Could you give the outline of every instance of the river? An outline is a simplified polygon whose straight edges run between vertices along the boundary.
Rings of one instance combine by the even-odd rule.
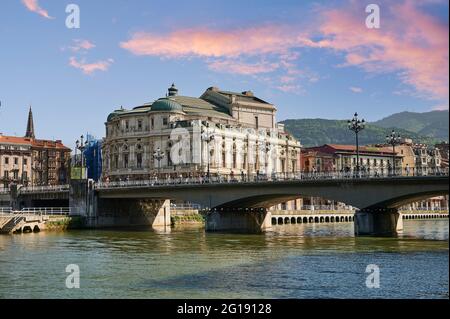
[[[353,223],[325,224],[307,224],[275,226],[272,232],[261,235],[206,233],[200,228],[178,228],[167,231],[133,230],[84,230],[0,236],[0,298],[445,298],[449,299],[448,220],[404,221],[404,232],[397,238],[387,238],[353,237]],[[67,264],[76,264],[80,271],[80,288],[66,288]],[[367,288],[366,283],[366,268],[371,263],[379,268],[379,288]]]

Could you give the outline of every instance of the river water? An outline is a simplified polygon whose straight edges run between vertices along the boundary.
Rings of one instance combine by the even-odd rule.
[[[404,221],[405,231],[397,238],[385,238],[353,237],[353,223],[325,224],[308,224],[275,226],[273,232],[262,235],[207,233],[198,228],[178,228],[168,231],[130,230],[89,230],[0,236],[0,298],[445,298],[449,298],[448,220]],[[68,289],[66,285],[66,267],[69,263],[78,265],[80,272],[80,288]],[[366,283],[366,268],[371,263],[379,268],[379,288],[367,288]]]

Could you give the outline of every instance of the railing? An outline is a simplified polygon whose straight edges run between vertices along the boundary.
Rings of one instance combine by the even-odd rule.
[[[328,211],[326,210],[337,211],[348,211],[356,209],[354,208],[349,206],[333,205],[303,205],[297,210],[302,210],[302,211],[306,210],[311,211],[317,210],[321,210]]]
[[[66,184],[68,185],[63,185],[43,186],[33,186],[21,187],[20,190],[21,193],[30,193],[49,192],[56,192],[67,191],[70,189],[70,185]]]
[[[353,210],[330,210],[329,209],[327,213],[323,213],[325,212],[321,210],[313,211],[315,210],[271,210],[271,212],[272,216],[285,215],[289,216],[296,215],[318,215],[316,214],[325,215],[330,215],[328,214],[337,215],[352,215],[356,212]]]
[[[175,204],[171,203],[171,209],[178,210],[201,210],[201,205],[197,204]]]
[[[450,209],[447,207],[428,207],[430,208],[422,207],[412,208],[406,207],[408,208],[400,208],[399,210],[403,211],[401,212],[406,212],[425,211],[429,212],[430,211],[447,211]]]
[[[4,207],[0,209],[0,216],[14,216],[18,217],[23,216],[21,217],[28,216],[41,216],[62,215],[70,215],[70,207],[36,207],[24,208],[19,211],[14,210],[10,207]]]
[[[20,212],[24,214],[49,215],[69,215],[70,213],[70,207],[39,207],[35,208],[33,207],[31,208],[23,208]]]
[[[239,175],[225,175],[206,177],[208,176],[190,177],[181,176],[177,178],[171,178],[159,179],[156,177],[149,180],[131,180],[107,182],[100,182],[94,185],[96,189],[120,188],[176,185],[181,184],[185,185],[196,184],[211,184],[234,183],[245,183],[266,182],[271,181],[275,182],[280,181],[307,180],[328,180],[367,179],[392,178],[404,178],[428,176],[448,176],[448,169],[432,170],[421,171],[417,170],[412,171],[401,170],[397,170],[395,174],[391,171],[386,173],[376,171],[364,172],[324,172],[316,173],[312,172],[304,173],[276,173],[268,175],[264,174],[247,175],[243,174]]]

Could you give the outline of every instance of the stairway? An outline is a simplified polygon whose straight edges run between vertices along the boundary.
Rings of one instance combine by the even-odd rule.
[[[15,216],[16,217],[12,217],[6,222],[2,224],[4,225],[0,225],[0,233],[8,234],[12,233],[17,229],[21,227],[22,227],[22,225],[26,223],[26,218],[23,216],[19,217]]]

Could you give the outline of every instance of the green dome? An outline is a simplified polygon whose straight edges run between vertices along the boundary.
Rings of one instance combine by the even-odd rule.
[[[125,112],[126,111],[122,108],[120,109],[118,109],[108,115],[107,120],[108,121],[112,120],[115,116],[121,113]]]
[[[183,110],[182,106],[180,104],[173,100],[169,98],[160,98],[152,104],[151,109],[150,111],[153,112],[157,111],[164,112],[174,112],[178,111],[182,112]]]

